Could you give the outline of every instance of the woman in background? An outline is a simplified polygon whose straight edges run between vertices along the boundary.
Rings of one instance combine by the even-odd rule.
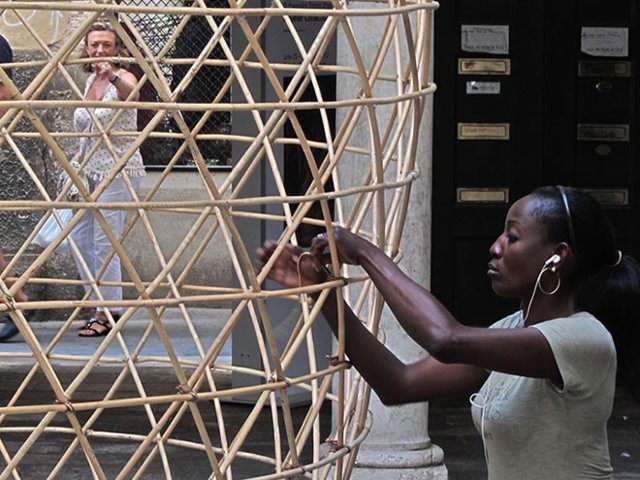
[[[96,58],[95,62],[85,64],[85,69],[93,73],[87,79],[84,92],[84,100],[107,102],[137,100],[138,94],[132,94],[137,85],[136,77],[111,59],[125,54],[121,40],[108,22],[95,23],[85,36],[85,55],[90,58]],[[100,193],[97,202],[125,202],[133,199],[122,175],[127,176],[136,190],[145,171],[140,151],[136,149],[124,165],[117,165],[122,157],[128,154],[135,140],[133,136],[111,136],[109,145],[97,136],[82,137],[80,150],[89,153],[96,142],[100,143],[82,170],[88,178],[90,193],[94,192],[115,168],[120,168],[119,173]],[[92,276],[96,279],[103,299],[109,301],[122,300],[122,286],[103,285],[107,283],[121,284],[121,267],[119,255],[114,254],[107,266],[103,267],[114,248],[94,215],[86,214],[71,233]],[[74,112],[74,125],[77,132],[100,132],[106,129],[110,132],[137,132],[137,109],[115,109],[112,105],[90,109],[100,123],[95,124],[87,108],[81,107]],[[119,310],[98,308],[84,323],[79,332],[81,337],[93,337],[106,335],[112,327],[111,320],[116,321],[120,315]],[[122,210],[99,210],[115,237],[119,238],[123,231],[127,213]],[[91,278],[77,258],[78,268],[82,279],[88,282]],[[87,284],[84,289],[92,292],[90,299],[97,299],[96,292]]]

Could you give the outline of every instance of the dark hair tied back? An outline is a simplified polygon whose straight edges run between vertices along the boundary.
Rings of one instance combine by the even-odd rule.
[[[618,248],[614,231],[608,216],[600,203],[586,191],[571,187],[549,187],[537,188],[532,194],[542,200],[535,216],[545,225],[551,242],[565,242],[571,247],[575,260],[575,267],[570,276],[578,288],[577,308],[593,313],[611,332],[618,351],[620,380],[625,381],[640,377],[640,361],[634,343],[640,335],[640,267],[634,258],[621,252]]]

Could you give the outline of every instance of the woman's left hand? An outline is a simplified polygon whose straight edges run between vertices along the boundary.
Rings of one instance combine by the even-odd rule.
[[[327,280],[327,275],[322,268],[317,268],[312,259],[311,255],[309,255],[300,248],[291,244],[287,244],[281,252],[269,271],[269,278],[277,282],[286,287],[291,288],[321,283]],[[277,247],[277,243],[272,240],[267,240],[263,245],[256,250],[256,259],[254,267],[255,272],[259,273],[269,261]]]
[[[376,249],[376,247],[365,239],[340,226],[333,227],[333,237],[337,249],[338,259],[339,262],[351,265],[360,265],[360,255],[367,249],[372,248]],[[313,238],[311,248],[311,252],[313,256],[316,267],[318,268],[322,265],[327,265],[331,263],[331,258],[327,250],[329,246],[329,240],[326,233],[322,233]]]
[[[91,65],[95,73],[99,76],[106,76],[108,72],[112,70],[111,64],[108,62],[98,62]]]

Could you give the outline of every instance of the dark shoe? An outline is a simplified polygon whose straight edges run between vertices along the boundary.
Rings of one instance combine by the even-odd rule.
[[[6,322],[3,328],[0,332],[0,343],[5,342],[9,340],[19,333],[19,331],[17,327],[9,315],[6,315]],[[36,310],[31,310],[27,311],[22,311],[26,321],[29,322],[32,318]]]
[[[11,318],[8,315],[6,322],[3,328],[0,332],[0,342],[6,342],[20,332],[17,327]]]

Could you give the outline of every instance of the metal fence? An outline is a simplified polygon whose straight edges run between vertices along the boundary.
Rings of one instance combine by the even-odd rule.
[[[162,66],[164,76],[172,91],[180,84],[198,56],[205,50],[213,35],[213,30],[204,16],[193,16],[186,18],[181,15],[138,12],[129,16],[152,55],[157,56],[164,52]],[[206,112],[202,111],[181,111],[181,115],[191,131],[205,115],[209,115],[197,135],[208,135],[208,138],[196,140],[197,148],[209,166],[229,166],[231,162],[231,143],[223,137],[230,133],[231,115],[229,111]],[[230,69],[227,65],[205,64],[198,71],[178,97],[176,102],[193,104],[230,103],[230,88],[221,93],[221,89],[230,76]],[[179,135],[151,135],[142,146],[141,151],[147,167],[163,167],[173,158],[185,140]],[[155,128],[155,132],[176,134],[180,132],[173,114],[169,112]],[[141,92],[141,101],[159,101],[159,94],[147,81]],[[167,5],[183,5],[180,0],[136,0],[136,5],[150,6]],[[187,147],[176,163],[177,167],[194,165],[193,152]],[[155,112],[139,110],[139,130],[145,127]],[[219,42],[208,54],[208,59],[226,59]],[[212,8],[229,6],[225,0],[206,0],[206,6]],[[225,41],[230,41],[230,31],[224,34]],[[212,16],[217,24],[221,19]]]

